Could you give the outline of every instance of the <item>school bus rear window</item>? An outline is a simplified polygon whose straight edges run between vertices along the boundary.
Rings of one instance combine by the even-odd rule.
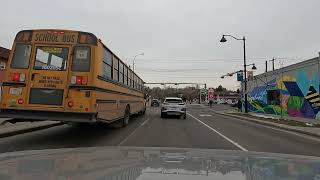
[[[66,68],[68,57],[68,48],[60,47],[53,47],[49,46],[51,47],[37,47],[36,52],[36,57],[34,69],[37,70],[50,70],[59,71],[66,70]]]
[[[25,44],[17,44],[14,51],[13,59],[11,64],[11,68],[22,69],[27,69],[29,66],[30,57],[31,53],[31,45]]]
[[[72,65],[72,71],[85,72],[89,72],[90,70],[90,56],[91,58],[90,51],[90,47],[80,46],[79,47],[75,47],[73,60]]]

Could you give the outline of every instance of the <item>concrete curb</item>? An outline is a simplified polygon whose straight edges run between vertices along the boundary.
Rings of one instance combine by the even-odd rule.
[[[237,115],[235,115],[213,111],[214,112],[217,114],[231,117],[236,118],[250,122],[254,122],[255,123],[260,124],[285,130],[299,133],[311,136],[318,138],[320,138],[320,135],[310,132],[300,130],[288,127],[281,126],[276,124],[276,123],[269,122],[265,122],[261,120],[259,120],[252,118],[245,117]]]
[[[20,128],[12,128],[4,129],[5,132],[1,132],[0,130],[0,138],[8,137],[12,136],[26,133],[35,131],[49,128],[61,125],[65,124],[64,123],[58,122],[54,122],[50,123],[41,125],[38,125],[26,127],[23,128],[23,127],[19,129]],[[10,130],[11,129],[13,130]]]

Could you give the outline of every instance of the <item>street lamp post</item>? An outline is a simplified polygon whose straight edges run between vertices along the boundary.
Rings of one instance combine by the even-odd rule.
[[[244,35],[242,39],[241,38],[237,38],[231,35],[223,35],[220,41],[222,43],[226,42],[227,41],[225,37],[231,37],[235,39],[235,40],[239,40],[243,41],[243,48],[244,62],[244,66],[243,64],[244,70],[244,91],[245,105],[244,103],[245,107],[245,113],[248,113],[247,91],[247,73],[246,66],[247,68],[246,61],[246,47],[245,45],[246,39]]]
[[[135,65],[135,58],[140,55],[144,55],[144,53],[140,53],[140,54],[135,55],[133,61],[133,72],[135,68],[134,69]]]

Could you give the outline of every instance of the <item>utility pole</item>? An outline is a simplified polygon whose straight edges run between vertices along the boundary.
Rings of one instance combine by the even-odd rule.
[[[245,85],[244,90],[245,94],[243,95],[245,95],[244,100],[245,98],[245,113],[248,113],[248,102],[247,98],[248,100],[247,89],[247,74],[246,65],[247,67],[246,62],[246,46],[245,42],[246,40],[244,36],[243,37],[243,47],[244,55],[243,53],[244,57],[244,83]]]
[[[268,67],[268,61],[265,61],[265,72],[269,71],[268,70],[267,65]]]
[[[272,70],[276,70],[275,69],[274,63],[276,59],[274,58],[271,60],[270,60],[272,63]]]

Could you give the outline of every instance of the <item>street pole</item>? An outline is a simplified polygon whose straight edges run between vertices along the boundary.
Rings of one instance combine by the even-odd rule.
[[[133,63],[133,72],[135,69],[135,58],[139,55],[135,55],[137,56],[134,56]]]
[[[272,62],[273,66],[273,70],[275,70],[274,62],[275,60],[273,57]]]
[[[135,55],[133,61],[133,72],[135,68],[135,58],[140,55],[144,55],[144,53],[140,53],[140,54]]]
[[[248,102],[247,93],[247,73],[246,66],[247,68],[246,61],[246,49],[245,42],[246,40],[244,35],[243,39],[243,43],[244,57],[244,82],[245,88],[244,86],[245,104],[245,113],[248,113],[248,104],[247,100]]]
[[[201,104],[201,89],[199,85],[199,104]]]
[[[274,61],[275,63],[275,58],[271,59],[273,60],[269,60],[272,62],[272,70],[275,70],[275,66]]]
[[[265,61],[265,72],[269,71],[268,70],[267,65],[268,67],[268,61]]]
[[[134,72],[134,67],[135,65],[134,60],[135,62],[135,58],[134,56],[133,63],[133,70]]]

